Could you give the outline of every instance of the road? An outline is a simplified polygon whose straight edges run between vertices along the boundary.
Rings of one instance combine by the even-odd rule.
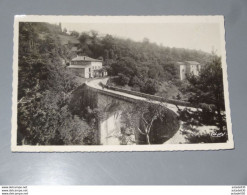
[[[98,90],[103,90],[111,93],[116,94],[127,97],[133,99],[146,101],[150,102],[150,100],[146,98],[122,92],[109,89],[105,88],[103,89],[100,85],[100,83],[106,84],[108,78],[98,78],[100,79],[91,80],[85,83],[89,86],[93,88],[100,89]],[[176,105],[168,103],[161,103],[165,105],[164,106],[173,111],[177,114],[178,114],[178,109]],[[182,106],[179,106],[180,109],[184,109],[186,107]],[[161,102],[155,101],[151,101],[154,103],[159,103]]]

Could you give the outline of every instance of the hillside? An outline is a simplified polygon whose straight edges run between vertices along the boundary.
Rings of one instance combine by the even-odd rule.
[[[186,100],[187,96],[182,89],[184,88],[178,78],[178,71],[176,66],[176,62],[183,61],[196,61],[203,65],[209,62],[212,55],[211,54],[200,51],[181,48],[172,48],[161,46],[151,42],[146,38],[142,42],[138,42],[109,35],[102,35],[95,31],[85,32],[80,33],[73,31],[73,35],[69,35],[64,32],[55,25],[47,24],[49,31],[56,35],[58,41],[63,52],[62,56],[65,60],[69,60],[78,54],[81,55],[85,55],[94,58],[99,58],[103,59],[104,65],[107,69],[110,76],[119,76],[118,79],[109,80],[108,84],[115,85],[133,90],[140,91],[146,93],[154,94],[169,98],[177,99],[177,98]],[[40,33],[44,38],[44,33]]]
[[[205,64],[209,61],[211,54],[200,51],[180,48],[172,48],[161,46],[151,42],[147,39],[145,39],[141,42],[131,41],[133,40],[115,37],[111,35],[102,35],[94,31],[86,32],[81,33],[78,39],[80,44],[75,43],[79,51],[81,51],[76,54],[83,55],[98,59],[99,58],[103,59],[104,65],[107,69],[110,76],[120,76],[119,79],[114,79],[109,81],[109,84],[117,85],[146,93],[162,95],[171,98],[178,95],[182,93],[179,89],[181,84],[178,80],[178,71],[175,63],[181,61],[196,61],[201,64]],[[69,37],[61,36],[61,41],[68,40]]]
[[[79,44],[79,40],[75,37],[70,35],[60,34],[58,36],[60,40],[61,45],[65,45],[70,43],[71,44]]]
[[[83,119],[71,113],[68,107],[72,91],[78,87],[76,80],[74,75],[67,71],[65,67],[61,66],[63,58],[67,57],[70,52],[67,46],[62,45],[60,36],[62,32],[60,31],[58,26],[45,23],[24,22],[19,24],[19,30],[18,83],[18,145],[26,144],[27,145],[58,145],[91,144],[95,141],[91,133],[95,127],[90,122],[91,118]]]

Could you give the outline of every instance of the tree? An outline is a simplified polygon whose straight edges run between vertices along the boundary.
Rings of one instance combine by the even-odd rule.
[[[143,37],[143,43],[145,44],[149,44],[150,43],[149,39],[145,37],[144,39]]]
[[[73,36],[77,38],[78,38],[80,34],[76,31],[72,31],[71,34]]]
[[[215,115],[215,111],[217,114],[217,120],[220,131],[223,131],[223,127],[225,126],[224,117],[224,113],[222,116],[222,111],[226,110],[225,109],[224,100],[223,79],[223,75],[221,62],[221,58],[215,55],[211,62],[208,63],[201,71],[199,75],[200,76],[189,75],[188,80],[190,85],[188,90],[191,92],[189,100],[192,103],[196,105],[200,105],[205,102],[204,107],[201,108],[205,110],[205,104],[209,106],[206,106],[210,109],[212,114]]]
[[[116,62],[111,65],[112,69],[114,75],[118,75],[120,73],[125,75],[129,77],[130,77],[134,76],[137,71],[136,68],[137,64],[136,64],[135,60],[134,60],[130,57],[125,57],[123,58],[122,58]]]
[[[137,86],[141,88],[142,86],[143,88],[144,84],[142,80],[136,76],[132,77],[129,83],[130,86],[135,87]]]
[[[97,31],[93,30],[90,31],[90,32],[92,40],[97,41],[97,38],[99,33]]]
[[[125,86],[123,85],[128,85],[130,79],[128,79],[130,78],[126,76],[123,74],[119,74],[119,76],[117,80],[119,85]]]
[[[53,144],[57,145],[66,144],[89,144],[89,139],[93,128],[86,122],[71,113],[68,107],[71,93],[77,86],[75,78],[65,67],[61,66],[61,59],[67,51],[65,50],[61,50],[62,47],[59,39],[57,35],[58,31],[51,24],[43,23],[28,23],[24,22],[19,24],[19,32],[20,36],[19,43],[19,49],[18,96],[18,134],[17,139],[18,145],[24,144],[35,145],[49,145]],[[45,34],[41,40],[39,34]]]
[[[79,40],[80,44],[79,47],[81,50],[83,54],[84,55],[86,55],[91,56],[92,54],[92,50],[91,52],[90,46],[92,42],[92,40],[89,34],[87,33],[83,33],[79,36]]]
[[[145,83],[143,87],[141,88],[141,92],[147,93],[153,95],[158,92],[159,88],[158,82],[156,80],[152,79],[148,79]]]
[[[62,32],[62,26],[60,21],[59,23],[59,27],[58,25],[59,32]]]
[[[127,112],[127,116],[126,114],[124,115],[129,117],[126,123],[129,123],[129,126],[134,127],[135,130],[146,138],[146,144],[151,144],[150,137],[150,135],[154,122],[158,119],[162,121],[165,119],[167,111],[164,106],[165,106],[162,102],[154,103],[149,100],[147,101],[139,101],[134,105],[134,109],[132,109],[132,113],[131,114],[128,108]],[[137,120],[141,121],[138,124]]]

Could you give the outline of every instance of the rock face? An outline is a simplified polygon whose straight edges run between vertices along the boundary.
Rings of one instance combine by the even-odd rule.
[[[135,111],[135,105],[136,101],[132,99],[127,99],[123,97],[113,95],[108,92],[102,90],[98,90],[90,87],[84,84],[74,91],[72,95],[70,109],[75,113],[79,115],[85,108],[90,107],[90,109],[97,109],[99,114],[97,120],[97,124],[98,132],[96,136],[97,142],[100,145],[118,145],[141,144],[146,144],[146,137],[138,132],[135,128],[142,126],[141,122],[140,117]],[[151,144],[161,144],[170,138],[176,133],[179,128],[179,122],[176,115],[172,110],[166,109],[165,119],[161,120],[157,119],[154,123],[150,133],[150,140]]]

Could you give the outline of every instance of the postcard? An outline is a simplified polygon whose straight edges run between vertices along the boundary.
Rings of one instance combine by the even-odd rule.
[[[225,41],[224,16],[48,16],[34,16],[24,15],[15,17],[14,26],[13,88],[12,104],[12,128],[11,147],[13,152],[97,152],[120,151],[169,151],[234,149],[228,88]]]

